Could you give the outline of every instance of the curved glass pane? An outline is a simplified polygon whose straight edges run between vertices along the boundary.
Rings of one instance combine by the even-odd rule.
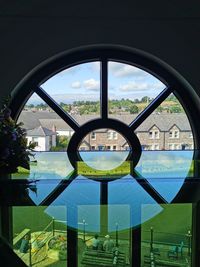
[[[68,68],[60,72],[53,76],[42,84],[41,86],[67,113],[81,125],[90,120],[100,117],[100,62],[93,62],[87,63],[79,64],[70,68]]]
[[[80,155],[83,161],[90,167],[94,169],[103,171],[112,170],[118,167],[123,163],[124,163],[129,153],[130,148],[128,143],[124,137],[119,133],[111,129],[96,129],[85,136],[80,145],[79,148]]]
[[[159,106],[158,106],[156,110],[147,117],[135,131],[140,142],[143,150],[189,150],[193,150],[194,146],[192,131],[189,121],[185,112],[183,108],[177,98],[172,94]]]
[[[35,146],[30,157],[30,170],[23,169],[22,167],[18,167],[18,173],[12,175],[12,178],[18,179],[18,178],[39,180],[48,179],[63,179],[67,178],[73,169],[68,159],[66,151],[70,139],[74,132],[43,100],[36,95],[38,94],[33,94],[27,102],[19,117],[17,123],[22,122],[23,126],[26,130],[27,134],[26,138],[28,144],[34,144]]]
[[[152,75],[145,71],[137,67],[127,64],[116,62],[110,61],[108,64],[108,97],[109,117],[115,118],[128,124],[142,111],[146,108],[153,99],[158,96],[161,91],[166,87],[163,83]]]

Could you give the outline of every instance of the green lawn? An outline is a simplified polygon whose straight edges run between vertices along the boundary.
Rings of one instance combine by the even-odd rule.
[[[161,242],[175,243],[179,243],[182,241],[187,244],[187,239],[185,235],[187,234],[188,230],[191,230],[192,226],[192,205],[190,204],[169,204],[167,205],[162,205],[163,209],[163,211],[159,214],[142,225],[142,240],[149,240],[150,238],[150,233],[145,231],[149,231],[152,226],[154,230],[154,240]]]
[[[31,229],[31,232],[37,231],[41,231],[52,221],[52,217],[51,217],[47,214],[45,212],[46,207],[39,206],[37,207],[14,207],[13,210],[13,231],[14,235],[19,233],[25,228]],[[65,225],[60,223],[56,223],[56,229],[66,230],[66,226]],[[52,226],[50,226],[47,231],[51,231],[52,230]]]

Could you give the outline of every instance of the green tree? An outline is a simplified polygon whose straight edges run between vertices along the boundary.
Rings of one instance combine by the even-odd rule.
[[[139,112],[139,108],[135,105],[132,105],[129,110],[131,114],[137,114]]]

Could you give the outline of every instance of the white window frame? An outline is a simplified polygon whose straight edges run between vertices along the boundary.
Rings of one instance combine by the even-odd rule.
[[[108,131],[107,134],[107,139],[110,140],[117,140],[118,138],[117,132],[115,131]]]
[[[159,139],[160,137],[159,132],[160,134],[159,130],[150,130],[149,133],[149,139]]]
[[[91,132],[91,140],[96,140],[96,133],[95,132]]]
[[[180,132],[177,128],[176,130],[170,130],[169,133],[169,138],[172,139],[179,139],[180,135]]]
[[[180,144],[176,143],[169,143],[168,146],[169,146],[169,150],[180,150],[180,146],[181,148]]]

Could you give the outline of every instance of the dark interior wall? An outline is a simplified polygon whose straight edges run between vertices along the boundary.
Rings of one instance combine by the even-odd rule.
[[[144,0],[103,0],[99,1],[89,0],[68,1],[38,0],[19,0],[17,1],[5,0],[0,2],[0,88],[0,96],[3,96],[10,92],[23,77],[35,67],[46,59],[59,53],[76,47],[94,44],[117,44],[131,47],[143,50],[152,54],[158,57],[170,65],[186,78],[200,95],[200,81],[199,77],[200,63],[200,1],[170,0],[163,1],[157,0],[152,1]]]

